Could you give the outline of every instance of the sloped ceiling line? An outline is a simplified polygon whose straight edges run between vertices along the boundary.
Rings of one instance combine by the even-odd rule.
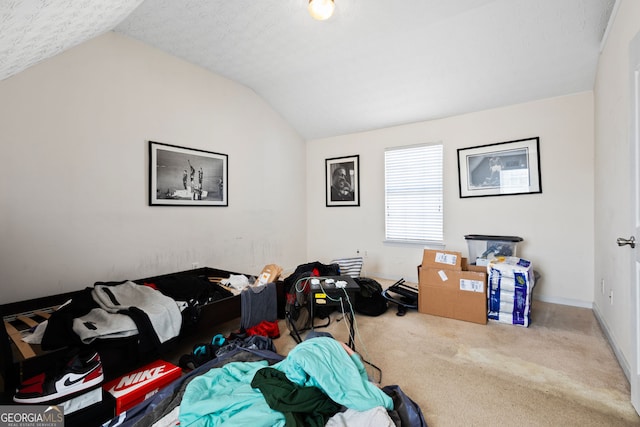
[[[616,0],[407,0],[392,2],[385,0],[337,0],[334,17],[319,23],[308,16],[305,0],[6,0],[0,3],[0,81],[53,56],[111,30],[138,40],[251,88],[281,114],[305,139],[315,139],[433,119],[578,92],[592,90],[601,43]]]

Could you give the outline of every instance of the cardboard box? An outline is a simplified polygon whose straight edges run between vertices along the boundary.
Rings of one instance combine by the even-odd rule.
[[[254,283],[255,286],[261,285],[265,285],[269,283],[275,283],[280,276],[282,272],[282,268],[275,264],[267,264],[263,269],[260,275],[256,279]]]
[[[425,249],[423,253],[422,268],[433,268],[462,271],[462,256],[460,252]]]
[[[118,415],[157,393],[162,388],[181,376],[182,372],[181,368],[170,363],[160,360],[151,363],[113,380],[103,385],[103,389],[113,395],[116,401],[115,414]]]
[[[486,273],[470,271],[461,271],[438,268],[426,268],[422,266],[419,270],[419,293],[418,312],[423,313],[482,324],[487,324],[487,310]]]
[[[462,259],[462,270],[465,271],[469,271],[482,272],[487,273],[488,270],[487,266],[481,266],[470,264],[468,263],[468,259],[464,257]]]

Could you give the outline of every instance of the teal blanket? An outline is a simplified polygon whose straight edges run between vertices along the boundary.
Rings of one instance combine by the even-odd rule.
[[[259,362],[232,362],[221,368],[215,368],[193,379],[186,388],[180,408],[180,426],[208,427],[213,426],[230,426],[281,427],[285,425],[284,415],[270,408],[259,390],[251,388],[251,381],[259,369],[268,366],[266,361]],[[358,354],[349,356],[340,343],[332,338],[319,337],[302,342],[295,347],[284,360],[272,366],[284,373],[293,382],[301,386],[314,386],[319,388],[334,401],[348,408],[360,411],[364,411],[377,406],[393,409],[392,399],[376,386],[368,380],[365,368]]]

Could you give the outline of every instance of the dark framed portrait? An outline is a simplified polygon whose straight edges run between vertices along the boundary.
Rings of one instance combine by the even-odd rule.
[[[325,160],[326,186],[326,207],[349,206],[360,206],[359,183],[359,155],[353,155],[344,157],[330,158]]]

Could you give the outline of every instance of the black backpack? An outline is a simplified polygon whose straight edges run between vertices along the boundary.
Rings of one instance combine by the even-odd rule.
[[[318,276],[338,276],[340,273],[340,266],[336,263],[326,265],[318,261],[298,265],[293,273],[284,279],[283,280],[285,292],[290,293],[296,292],[293,288],[298,280],[306,277],[310,277]]]
[[[383,288],[378,282],[373,279],[362,277],[358,278],[353,278],[360,287],[360,291],[356,293],[354,308],[357,313],[369,316],[378,316],[386,312],[388,306],[387,301],[382,295]]]

